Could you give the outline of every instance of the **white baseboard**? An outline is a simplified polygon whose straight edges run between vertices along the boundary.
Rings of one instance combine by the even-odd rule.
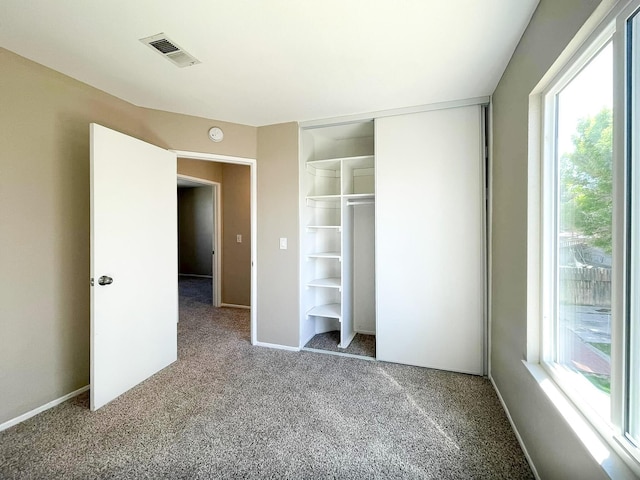
[[[264,347],[268,348],[277,349],[289,351],[297,352],[301,351],[299,347],[295,347],[276,344],[267,343],[263,342],[257,342],[253,344],[256,346]]]
[[[221,303],[220,306],[223,307],[234,308],[245,309],[249,309],[250,311],[251,307],[250,306],[233,304],[225,303]]]
[[[537,480],[541,480],[539,475],[523,441],[506,405],[492,377],[490,375],[488,380],[490,380],[501,404],[504,410],[514,432],[517,440],[520,445],[522,450],[534,476]]]
[[[0,431],[2,431],[20,423],[34,416],[60,404],[90,389],[90,386],[88,385],[81,388],[41,406],[34,409],[4,423],[0,424]]]
[[[365,335],[374,335],[376,334],[375,330],[373,331],[359,330],[355,330],[356,333],[359,333]]]

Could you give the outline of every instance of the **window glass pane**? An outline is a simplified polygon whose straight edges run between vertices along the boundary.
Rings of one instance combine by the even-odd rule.
[[[627,367],[628,394],[627,401],[628,435],[638,446],[640,442],[640,307],[640,247],[640,181],[640,116],[640,100],[636,86],[640,78],[640,42],[638,33],[640,26],[637,14],[628,24],[631,31],[631,50],[629,70],[631,74],[630,88],[631,102],[631,117],[629,135],[631,147],[630,169],[632,186],[630,212],[631,210],[630,275],[630,286],[629,305],[630,309],[629,326],[629,363]]]
[[[586,399],[603,417],[608,418],[611,368],[611,283],[612,261],[612,133],[613,76],[612,47],[611,41],[557,94],[556,179],[556,200],[555,345],[555,361],[574,375],[575,387],[587,392]]]

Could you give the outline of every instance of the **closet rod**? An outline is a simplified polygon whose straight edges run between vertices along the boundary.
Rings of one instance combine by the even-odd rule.
[[[350,200],[346,202],[347,206],[367,205],[375,204],[375,201],[373,200],[354,200],[352,201]]]

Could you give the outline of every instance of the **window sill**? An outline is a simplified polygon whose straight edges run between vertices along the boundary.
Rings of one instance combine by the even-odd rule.
[[[627,448],[628,443],[625,438],[615,434],[612,429],[596,429],[575,406],[558,386],[551,376],[540,364],[523,361],[524,365],[568,425],[582,442],[595,461],[600,465],[609,477],[619,479],[632,479],[640,477],[640,465]]]

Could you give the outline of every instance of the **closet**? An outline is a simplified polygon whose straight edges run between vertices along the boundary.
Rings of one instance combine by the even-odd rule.
[[[330,335],[344,352],[358,333],[375,335],[375,357],[379,360],[481,375],[487,371],[486,286],[486,186],[485,175],[486,147],[484,98],[454,104],[417,107],[408,112],[380,112],[367,121],[327,125],[312,122],[302,125],[300,135],[301,254],[300,259],[300,346],[311,345],[308,340]],[[350,349],[358,345],[361,337],[357,336]]]
[[[302,202],[301,283],[301,346],[305,344],[317,334],[334,331],[339,332],[338,348],[347,349],[357,333],[375,335],[375,272],[374,249],[375,189],[374,126],[373,121],[305,129],[301,130],[301,198]]]

